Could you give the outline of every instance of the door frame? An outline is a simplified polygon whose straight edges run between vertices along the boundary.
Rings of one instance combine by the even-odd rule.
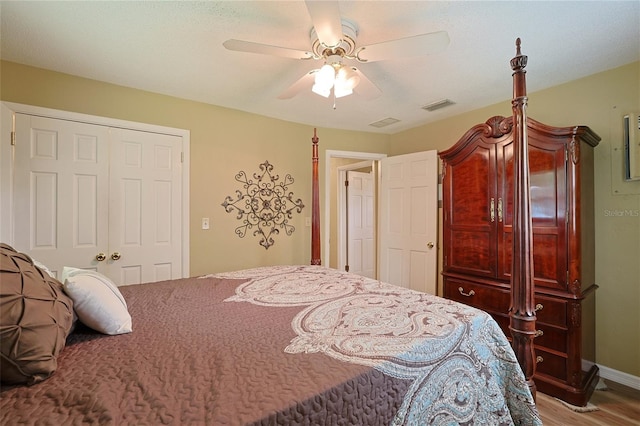
[[[97,125],[170,135],[181,137],[183,142],[182,151],[182,212],[182,228],[181,251],[182,255],[181,264],[183,277],[190,277],[189,273],[190,197],[189,189],[190,163],[190,130],[181,129],[98,116],[3,101],[0,105],[0,121],[2,130],[0,136],[0,241],[14,245],[12,230],[14,225],[13,210],[13,153],[11,135],[14,128],[14,113],[21,113],[55,119],[73,121]]]
[[[322,223],[324,239],[324,251],[322,256],[326,264],[329,265],[331,250],[331,243],[330,239],[331,227],[330,219],[331,213],[331,176],[332,178],[331,161],[332,158],[344,158],[361,160],[366,161],[376,161],[386,157],[388,154],[378,153],[332,150],[325,150],[324,173],[325,178],[324,191],[324,215]],[[378,190],[376,190],[376,199],[379,197]],[[378,181],[378,175],[373,178]],[[376,229],[376,242],[378,237]]]

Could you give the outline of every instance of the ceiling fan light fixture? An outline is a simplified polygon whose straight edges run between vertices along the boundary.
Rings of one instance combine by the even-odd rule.
[[[317,85],[328,90],[330,90],[334,83],[336,74],[335,70],[333,66],[328,64],[324,64],[316,74],[315,79],[315,85]]]
[[[330,94],[331,88],[332,87],[327,88],[317,84],[314,84],[311,91],[315,93],[326,98],[328,98]]]
[[[351,90],[355,88],[360,82],[360,78],[358,74],[354,71],[352,67],[342,66],[338,71],[335,84]]]
[[[334,93],[336,98],[339,98],[350,95],[353,93],[353,89],[337,84],[334,87]]]
[[[329,57],[324,65],[315,73],[314,84],[311,91],[324,97],[329,97],[332,89],[336,99],[353,94],[353,89],[360,83],[360,76],[352,67],[343,65],[337,58]]]

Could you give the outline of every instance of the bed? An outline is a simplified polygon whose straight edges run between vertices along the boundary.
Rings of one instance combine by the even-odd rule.
[[[536,424],[538,420],[533,400],[507,339],[487,313],[451,301],[320,266],[275,266],[204,277],[120,287],[135,325],[134,332],[109,337],[78,324],[59,356],[57,372],[37,385],[3,388],[0,406],[2,424],[28,424],[45,419],[51,424],[82,423],[101,424],[436,424],[448,422],[490,424]]]
[[[57,333],[46,361],[53,364],[49,371],[25,384],[3,384],[1,393],[0,424],[132,424],[273,425],[277,424],[332,425],[498,424],[541,425],[528,377],[505,335],[488,313],[453,301],[320,266],[317,134],[313,140],[312,265],[273,266],[113,289],[99,277],[91,276],[91,282],[114,298],[114,306],[126,313],[116,327],[99,332],[87,326],[86,299],[70,297],[75,288],[66,286],[86,274],[72,270],[62,284],[48,276],[45,269],[15,250],[3,255],[3,298],[9,282],[33,281],[39,292],[47,292],[28,298],[55,307],[55,313],[42,318]],[[3,315],[3,340],[11,330],[30,331],[28,326],[6,326]],[[3,341],[2,369],[17,366],[8,362]],[[88,315],[102,309],[89,304]],[[1,307],[9,310],[4,298]]]

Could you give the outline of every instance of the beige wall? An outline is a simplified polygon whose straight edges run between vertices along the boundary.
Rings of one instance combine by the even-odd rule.
[[[636,62],[622,67],[577,80],[545,90],[529,94],[527,115],[548,125],[559,126],[586,125],[592,128],[602,139],[595,152],[596,281],[599,286],[597,293],[597,324],[596,329],[597,363],[640,377],[640,182],[623,182],[622,155],[622,115],[632,111],[640,114],[640,63]],[[510,99],[504,102],[441,121],[392,135],[389,156],[432,149],[443,150],[451,146],[473,125],[484,122],[493,115],[511,115]],[[529,86],[536,79],[535,73],[527,76]],[[510,84],[510,78],[506,77],[505,84]]]
[[[304,227],[304,217],[311,215],[311,169],[310,164],[312,127],[263,117],[238,111],[127,88],[2,61],[0,71],[0,100],[185,129],[191,132],[190,250],[192,275],[265,265],[294,263],[307,264],[310,259],[310,228]],[[640,218],[624,214],[640,210],[640,182],[622,182],[620,166],[621,115],[630,110],[640,111],[640,62],[626,66],[529,95],[529,115],[544,123],[557,126],[588,125],[604,139],[595,150],[596,188],[596,271],[599,288],[597,295],[597,363],[640,377]],[[265,251],[251,235],[241,239],[232,233],[238,222],[220,206],[226,196],[233,194],[238,185],[232,178],[238,171],[253,172],[264,160],[269,160],[281,176],[290,173],[296,181],[290,188],[305,204],[304,212],[291,221],[297,229],[292,236],[278,235],[274,246]],[[394,155],[425,150],[449,148],[470,126],[486,121],[491,115],[511,115],[510,99],[501,103],[390,136],[368,133],[319,128],[321,162],[325,157],[325,150],[359,151]],[[211,230],[205,231],[199,229],[201,217],[211,217]],[[321,204],[324,199],[324,167],[320,166]],[[529,82],[534,81],[536,75],[528,75]]]
[[[306,227],[304,217],[311,217],[311,160],[313,127],[157,94],[146,92],[7,62],[1,62],[0,100],[5,101],[190,130],[191,139],[190,200],[190,274],[194,275],[276,264],[308,264],[310,260],[310,227]],[[275,237],[275,244],[267,250],[258,244],[258,239],[251,234],[239,239],[233,232],[240,223],[233,214],[227,213],[221,205],[227,195],[234,196],[236,190],[242,187],[233,178],[240,171],[251,173],[259,171],[258,165],[266,160],[274,165],[274,172],[282,179],[288,173],[296,180],[288,189],[306,205],[301,214],[295,214],[291,222],[296,229],[291,237],[283,232]],[[388,135],[318,128],[321,162],[325,157],[325,150],[360,151],[385,153],[388,149]],[[207,231],[200,229],[201,217],[210,217],[211,229]],[[324,182],[324,167],[320,166],[320,185]],[[320,200],[324,199],[323,187]]]

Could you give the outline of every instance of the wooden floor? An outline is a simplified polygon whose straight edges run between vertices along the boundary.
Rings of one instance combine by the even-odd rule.
[[[600,410],[590,412],[580,413],[573,411],[554,398],[539,392],[537,394],[537,406],[544,425],[549,426],[619,426],[640,425],[640,391],[612,382],[604,380],[608,390],[595,390],[590,402]]]

